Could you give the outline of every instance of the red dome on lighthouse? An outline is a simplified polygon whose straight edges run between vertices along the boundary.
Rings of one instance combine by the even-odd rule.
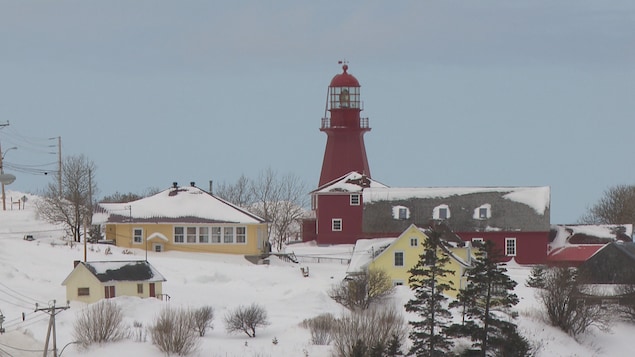
[[[360,87],[358,80],[352,75],[347,73],[348,65],[344,64],[342,67],[343,73],[335,75],[330,84],[330,87]]]

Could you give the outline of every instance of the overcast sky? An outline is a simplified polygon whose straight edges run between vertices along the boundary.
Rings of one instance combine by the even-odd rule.
[[[130,0],[120,1],[0,1],[0,124],[9,121],[11,126],[0,129],[2,151],[17,145],[4,156],[7,164],[19,165],[25,172],[11,171],[18,179],[8,188],[30,192],[41,190],[52,178],[39,170],[55,170],[56,142],[47,138],[62,136],[62,155],[85,155],[96,163],[100,196],[120,192],[141,192],[150,187],[167,188],[173,181],[207,188],[210,182],[233,182],[242,174],[254,178],[266,168],[299,176],[311,190],[317,185],[327,136],[319,131],[329,81],[342,70],[336,61],[349,60],[349,70],[362,83],[363,116],[369,117],[372,130],[365,137],[372,178],[390,186],[551,186],[551,223],[574,223],[611,185],[635,183],[633,137],[635,127],[635,4],[632,0],[406,1],[204,1]]]

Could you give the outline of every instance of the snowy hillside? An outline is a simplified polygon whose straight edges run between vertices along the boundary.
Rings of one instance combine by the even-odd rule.
[[[195,356],[298,356],[325,357],[330,355],[329,346],[314,346],[309,343],[309,332],[298,325],[303,320],[328,311],[337,315],[346,311],[329,298],[326,293],[330,286],[344,277],[347,266],[330,259],[307,261],[298,264],[283,262],[273,257],[270,265],[253,265],[240,256],[175,252],[148,253],[148,259],[167,280],[162,290],[172,298],[169,302],[127,297],[115,298],[116,303],[124,309],[127,323],[139,322],[148,327],[161,308],[169,305],[192,307],[211,305],[215,310],[214,329],[200,339],[200,346]],[[29,197],[25,210],[0,211],[0,309],[5,317],[3,326],[7,331],[0,336],[0,356],[41,356],[48,324],[48,315],[42,312],[34,312],[36,302],[43,306],[56,299],[58,307],[65,304],[65,288],[60,284],[71,271],[74,260],[83,260],[83,245],[70,247],[60,239],[64,234],[61,229],[38,220],[33,209],[36,197]],[[625,356],[630,354],[629,338],[635,333],[635,327],[621,324],[614,325],[612,333],[594,331],[583,337],[578,342],[555,329],[541,323],[537,312],[533,289],[523,286],[530,269],[512,264],[508,266],[511,276],[519,282],[517,293],[521,298],[518,323],[522,332],[540,348],[538,356]],[[258,331],[258,338],[249,339],[244,335],[228,335],[223,325],[223,318],[228,310],[254,302],[264,305],[272,324]],[[62,356],[156,356],[161,354],[147,339],[146,343],[130,341],[93,347],[88,351],[82,351],[75,345],[67,346]],[[74,340],[72,333],[75,317],[87,305],[71,301],[70,308],[57,314],[57,345],[59,350]],[[133,249],[132,254],[124,254],[122,249],[111,246],[112,254],[105,255],[105,245],[89,245],[88,260],[111,260],[144,259],[146,251]],[[350,254],[351,246],[317,247],[308,244],[291,246],[297,255],[308,254],[315,256],[332,257]],[[405,303],[411,294],[407,288],[399,287],[393,303],[398,305]],[[301,265],[310,267],[310,276],[305,278],[300,271]],[[35,241],[26,241],[22,239],[25,234],[34,234]],[[278,344],[271,343],[274,338],[278,340]],[[26,318],[22,322],[22,312]]]

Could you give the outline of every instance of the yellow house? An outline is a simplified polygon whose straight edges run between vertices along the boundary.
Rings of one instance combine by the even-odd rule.
[[[359,239],[356,243],[347,274],[353,274],[369,269],[382,269],[389,275],[395,285],[408,285],[409,270],[417,264],[420,256],[424,251],[422,241],[429,239],[423,228],[411,225],[396,238]],[[455,275],[449,275],[447,279],[455,290],[447,291],[446,294],[453,298],[457,298],[458,290],[466,286],[465,271],[470,268],[473,257],[469,243],[462,244],[457,238],[456,242],[448,242],[449,246],[439,250],[437,254],[444,254],[450,256],[450,261],[446,269],[453,271]]]
[[[105,226],[105,238],[114,242],[118,247],[135,248],[159,252],[170,250],[193,252],[207,252],[252,255],[257,255],[267,251],[268,247],[267,230],[267,221],[245,210],[196,187],[193,183],[186,187],[180,187],[175,183],[172,187],[156,194],[139,200],[127,203],[101,203],[100,208],[106,213]]]
[[[167,280],[151,265],[146,261],[105,261],[83,262],[76,261],[74,269],[61,284],[66,287],[66,299],[88,303],[92,303],[105,298],[112,298],[118,296],[136,296],[144,298],[163,296],[162,283]]]

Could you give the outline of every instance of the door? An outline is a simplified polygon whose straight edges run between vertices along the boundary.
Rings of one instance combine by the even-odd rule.
[[[115,286],[105,286],[105,298],[114,298],[115,296]]]
[[[156,297],[155,287],[155,283],[149,283],[149,296],[152,297]]]

